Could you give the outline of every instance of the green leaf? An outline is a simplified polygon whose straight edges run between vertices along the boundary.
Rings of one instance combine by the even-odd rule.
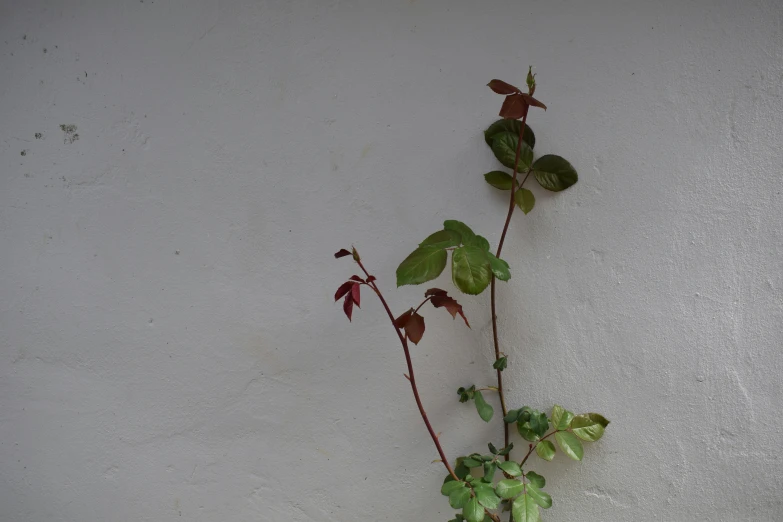
[[[467,240],[465,243],[466,246],[474,246],[482,249],[489,252],[490,245],[487,239],[480,235],[476,235],[468,242]]]
[[[552,499],[550,495],[542,491],[535,486],[530,483],[527,487],[527,493],[533,501],[541,507],[545,509],[551,508],[552,504]]]
[[[491,270],[494,276],[501,281],[505,281],[510,280],[511,276],[508,263],[505,260],[495,257],[492,253],[488,252],[488,256]]]
[[[494,154],[500,163],[509,168],[514,170],[514,161],[516,157],[516,151],[518,143],[518,136],[509,132],[503,132],[495,135],[493,138],[491,147]],[[523,141],[520,148],[519,160],[517,164],[517,172],[524,172],[530,169],[531,164],[533,160],[533,153],[531,148]]]
[[[475,237],[475,233],[464,223],[456,220],[445,220],[444,223],[444,229],[456,232],[460,235],[464,244],[468,244]]]
[[[532,168],[535,176],[539,184],[545,189],[556,192],[561,191],[577,183],[578,179],[578,174],[572,165],[563,158],[555,155],[546,155],[541,157],[533,163]]]
[[[545,434],[549,427],[549,423],[546,414],[537,410],[533,410],[530,417],[529,422],[530,427],[540,438]]]
[[[446,250],[436,246],[424,246],[416,249],[400,264],[396,271],[397,279],[397,286],[420,284],[429,281],[438,277],[445,267],[448,258]]]
[[[475,384],[469,388],[465,388],[461,387],[457,391],[457,395],[459,395],[459,402],[467,402],[472,399],[473,399],[473,395],[476,391],[476,386]]]
[[[469,468],[474,468],[482,465],[482,461],[476,458],[469,457],[465,457],[463,461],[463,464]],[[479,393],[481,392],[477,392],[475,393]]]
[[[454,473],[460,480],[464,480],[469,474],[470,470],[464,463],[464,458],[458,458],[454,469]],[[448,474],[447,478],[451,476]]]
[[[526,440],[531,441],[529,442],[534,442],[538,441],[540,437],[532,430],[529,427],[528,423],[518,423],[517,426],[519,434]]]
[[[491,171],[484,176],[487,183],[496,188],[502,190],[510,190],[512,187],[513,180],[512,176],[505,172],[501,171]]]
[[[455,491],[462,488],[466,487],[464,483],[460,481],[453,480],[453,477],[452,480],[444,483],[442,487],[441,492],[444,496],[449,496]]]
[[[515,499],[512,505],[512,514],[515,522],[538,522],[540,519],[540,515],[538,506],[532,498],[528,494],[524,494]]]
[[[507,424],[516,423],[521,413],[521,409],[515,409],[517,410],[512,410],[508,411],[508,412],[504,418],[504,422]]]
[[[609,421],[599,414],[595,413],[576,415],[570,423],[573,433],[582,440],[593,442],[598,440],[603,436],[605,429],[608,425]]]
[[[480,391],[476,391],[474,394],[475,405],[480,417],[486,422],[490,421],[492,417],[494,412],[493,407],[484,401],[483,395]]]
[[[464,403],[468,401],[473,399],[475,391],[475,385],[473,385],[468,388],[461,387],[456,391],[460,397],[459,402]]]
[[[492,453],[493,455],[497,455],[498,451],[496,447],[491,442],[489,443],[488,444],[488,448],[491,454]]]
[[[538,443],[536,447],[536,452],[539,457],[545,460],[550,461],[554,458],[555,454],[555,446],[551,441],[545,440]]]
[[[476,498],[481,505],[488,509],[496,509],[500,503],[500,498],[495,493],[494,488],[489,484],[483,483],[476,486],[474,490]]]
[[[522,474],[522,471],[520,467],[516,462],[510,461],[503,461],[498,464],[501,470],[502,470],[507,474],[513,477],[516,477]]]
[[[521,188],[515,192],[514,197],[516,203],[523,212],[527,214],[532,210],[535,204],[535,198],[533,194],[529,189]]]
[[[554,429],[559,430],[564,430],[568,429],[571,424],[572,419],[574,418],[574,414],[558,405],[554,405],[552,411],[552,422]]]
[[[503,132],[510,132],[517,136],[518,136],[521,125],[520,121],[512,119],[500,119],[490,125],[484,133],[486,142],[491,148],[492,142],[492,138],[497,134]],[[534,148],[535,142],[535,135],[528,125],[525,125],[525,129],[523,135],[523,141],[529,145],[531,149]]]
[[[524,408],[517,422],[518,431],[522,437],[529,441],[534,442],[539,440],[546,432],[548,428],[548,420],[545,414],[537,410],[533,410],[529,408]]]
[[[453,251],[452,258],[452,276],[454,284],[463,292],[467,294],[474,295],[480,294],[489,284],[491,280],[491,273],[489,259],[485,250],[474,246],[464,246]]]
[[[531,484],[538,488],[542,488],[545,487],[546,481],[544,477],[540,475],[533,471],[529,471],[529,472],[525,474],[526,478],[528,479]]]
[[[484,518],[484,508],[481,506],[476,498],[471,498],[465,505],[462,513],[465,518],[467,522],[483,522]]]
[[[465,519],[464,518],[461,514],[455,514],[455,518],[447,522],[464,522]]]
[[[451,507],[455,509],[459,509],[463,507],[468,501],[471,497],[471,493],[469,487],[465,487],[458,489],[454,490],[449,496],[449,503]]]
[[[493,363],[493,367],[494,369],[504,371],[507,367],[507,358],[508,357],[504,356],[498,359]]]
[[[514,479],[504,479],[499,482],[495,488],[496,494],[502,498],[512,498],[519,494],[524,489],[524,484],[518,480]]]
[[[491,483],[493,481],[494,477],[497,467],[497,462],[485,462],[483,466],[484,468],[484,475],[482,478],[483,481]]]
[[[510,453],[510,452],[513,448],[513,442],[508,444],[508,446],[504,448],[499,451],[498,455],[504,456]]]
[[[583,448],[582,444],[576,436],[569,432],[555,432],[555,438],[561,450],[572,459],[577,460],[582,460],[583,456]]]
[[[425,239],[419,246],[436,246],[441,248],[455,247],[461,245],[461,237],[459,233],[451,230],[442,230],[432,234]]]

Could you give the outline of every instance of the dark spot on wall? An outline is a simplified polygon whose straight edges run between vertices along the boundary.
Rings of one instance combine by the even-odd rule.
[[[21,156],[26,156],[27,154],[27,150],[22,150],[21,152]]]
[[[71,124],[61,124],[60,127],[64,134],[64,143],[71,143],[71,144],[79,139],[79,135],[76,131],[78,126]]]
[[[39,133],[35,133],[35,135],[34,135],[36,139],[42,139],[43,136],[42,133],[38,132]]]
[[[43,48],[43,52],[45,55],[48,51],[47,48]]]

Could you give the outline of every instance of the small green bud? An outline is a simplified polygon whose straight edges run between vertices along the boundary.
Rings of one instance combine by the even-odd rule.
[[[535,78],[536,75],[532,73],[532,66],[529,66],[529,73],[528,71],[526,82],[529,89],[531,96],[535,88],[536,85]]]

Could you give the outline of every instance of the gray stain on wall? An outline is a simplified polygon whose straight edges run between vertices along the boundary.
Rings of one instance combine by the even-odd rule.
[[[78,126],[71,124],[61,124],[60,127],[64,134],[64,143],[71,143],[71,144],[79,139],[79,135],[76,131]]]

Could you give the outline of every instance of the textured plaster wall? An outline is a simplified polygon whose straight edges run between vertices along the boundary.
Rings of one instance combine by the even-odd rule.
[[[453,514],[437,489],[444,474],[412,400],[400,348],[379,304],[368,295],[350,325],[330,299],[337,284],[353,272],[349,260],[333,261],[332,252],[355,243],[397,312],[415,302],[424,288],[394,289],[394,269],[415,244],[449,218],[460,218],[497,244],[506,202],[481,177],[495,166],[480,131],[494,119],[500,100],[484,86],[493,77],[522,83],[528,63],[537,66],[540,97],[550,108],[532,115],[539,153],[562,153],[579,169],[580,184],[556,197],[534,188],[538,206],[529,216],[515,216],[504,256],[512,265],[513,279],[499,288],[501,341],[512,362],[507,376],[509,403],[547,408],[556,401],[577,411],[600,411],[613,421],[604,440],[587,448],[584,462],[534,463],[555,500],[546,521],[783,521],[783,416],[783,5],[777,1],[362,1],[4,1],[0,2],[0,518],[3,522],[74,521],[445,521]],[[473,330],[427,309],[428,333],[413,353],[425,405],[450,458],[499,442],[499,425],[483,425],[471,407],[456,403],[458,385],[491,383],[488,296],[462,298]]]

